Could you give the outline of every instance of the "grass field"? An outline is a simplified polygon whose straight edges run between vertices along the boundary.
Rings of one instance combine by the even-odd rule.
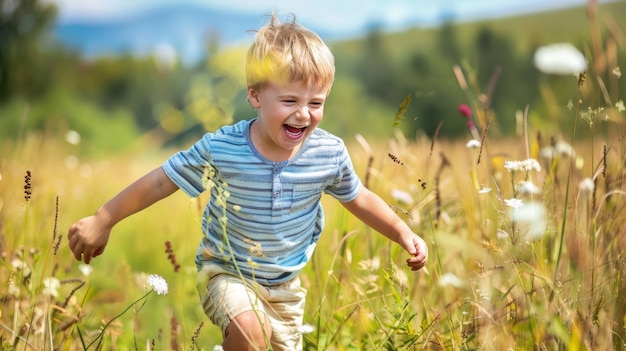
[[[309,289],[305,322],[314,328],[304,339],[308,350],[529,349],[599,350],[623,348],[626,289],[623,252],[625,241],[623,166],[625,159],[622,123],[614,118],[623,112],[615,112],[606,131],[589,140],[577,140],[573,149],[566,149],[567,139],[551,142],[549,136],[539,136],[536,132],[500,140],[484,139],[481,147],[467,147],[465,141],[429,140],[406,141],[400,134],[373,144],[348,140],[353,160],[362,179],[392,205],[430,245],[430,262],[426,270],[414,274],[404,267],[402,250],[366,228],[330,198],[324,198],[328,224],[313,260],[302,274],[302,282]],[[94,343],[91,349],[210,349],[221,341],[218,330],[207,321],[197,303],[193,257],[199,237],[199,204],[178,193],[117,225],[105,254],[94,261],[88,276],[70,254],[65,237],[67,229],[77,218],[93,213],[99,205],[135,178],[160,165],[171,150],[136,152],[94,160],[76,159],[72,146],[56,135],[30,134],[16,143],[4,143],[0,171],[0,213],[2,304],[0,341],[3,349],[83,350],[104,330],[102,344]],[[160,274],[169,284],[168,295],[149,294],[145,300],[147,274]],[[578,118],[578,129],[586,126],[573,109],[572,124]],[[544,157],[557,148],[561,151],[549,158]]]
[[[592,60],[586,81],[580,77],[561,77],[560,85],[569,84],[579,93],[566,101],[545,101],[572,119],[568,129],[549,134],[540,132],[527,113],[520,113],[518,134],[496,138],[489,135],[490,115],[482,93],[458,81],[468,97],[477,134],[468,133],[466,140],[447,140],[441,137],[408,139],[399,133],[371,141],[353,136],[345,140],[356,168],[365,184],[384,198],[430,246],[428,267],[416,274],[404,266],[405,257],[400,247],[364,226],[328,196],[323,199],[327,216],[325,229],[313,259],[300,275],[308,292],[305,321],[310,332],[305,335],[305,350],[621,350],[626,348],[626,257],[626,221],[624,97],[617,91],[602,90],[604,78],[621,79],[620,67],[610,67],[599,73]],[[0,350],[162,350],[211,350],[221,342],[220,331],[205,318],[197,298],[194,256],[200,236],[202,200],[190,200],[181,192],[116,225],[105,253],[86,267],[74,259],[68,248],[66,234],[70,224],[92,212],[133,180],[159,165],[175,150],[165,150],[143,138],[124,153],[83,160],[78,146],[67,142],[64,135],[42,132],[28,132],[15,140],[0,143]],[[160,295],[146,284],[150,274],[157,274],[169,284],[168,294]],[[616,62],[617,52],[598,52],[605,62]],[[457,123],[467,123],[460,115]]]

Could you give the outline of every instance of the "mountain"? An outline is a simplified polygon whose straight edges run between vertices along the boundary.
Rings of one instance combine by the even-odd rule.
[[[157,52],[167,55],[174,52],[184,63],[191,64],[204,57],[207,43],[216,41],[221,47],[244,43],[251,39],[253,35],[251,31],[266,23],[267,18],[261,15],[236,12],[229,12],[198,5],[186,4],[162,7],[125,18],[104,22],[67,22],[57,24],[54,30],[54,37],[63,44],[78,51],[88,58],[106,55],[114,56],[126,53],[140,56],[153,54]],[[312,28],[322,36],[329,36],[323,29],[319,30]]]

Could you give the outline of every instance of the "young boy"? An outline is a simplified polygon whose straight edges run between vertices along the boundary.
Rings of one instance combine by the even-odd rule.
[[[363,186],[355,172],[345,146],[341,139],[317,128],[323,117],[324,104],[333,83],[335,70],[333,55],[317,34],[292,21],[281,22],[273,14],[269,23],[258,31],[247,55],[246,66],[248,100],[257,113],[257,118],[227,126],[206,135],[188,150],[176,153],[161,166],[136,181],[106,203],[92,216],[84,218],[70,227],[68,235],[70,248],[77,259],[88,263],[103,252],[113,226],[124,218],[143,209],[181,189],[192,198],[207,190],[212,195],[203,215],[203,235],[197,252],[198,288],[204,309],[210,320],[223,330],[223,350],[302,350],[301,330],[306,291],[300,286],[298,274],[311,257],[324,226],[324,217],[320,201],[322,193],[330,194],[366,224],[400,245],[408,254],[407,264],[415,272],[427,263],[428,251],[426,243],[408,227],[381,198]]]

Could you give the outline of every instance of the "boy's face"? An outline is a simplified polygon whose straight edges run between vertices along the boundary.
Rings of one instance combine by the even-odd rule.
[[[251,132],[254,145],[264,156],[273,161],[282,161],[291,157],[299,148],[302,143],[313,131],[323,119],[324,104],[328,93],[327,89],[292,82],[288,83],[268,83],[259,89],[248,88],[248,97],[251,104],[258,112],[258,119],[252,126]]]

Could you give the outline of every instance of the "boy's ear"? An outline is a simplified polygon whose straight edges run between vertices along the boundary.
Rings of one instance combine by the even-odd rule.
[[[255,109],[260,107],[259,95],[257,90],[253,88],[248,88],[248,100],[252,107],[255,108]]]

